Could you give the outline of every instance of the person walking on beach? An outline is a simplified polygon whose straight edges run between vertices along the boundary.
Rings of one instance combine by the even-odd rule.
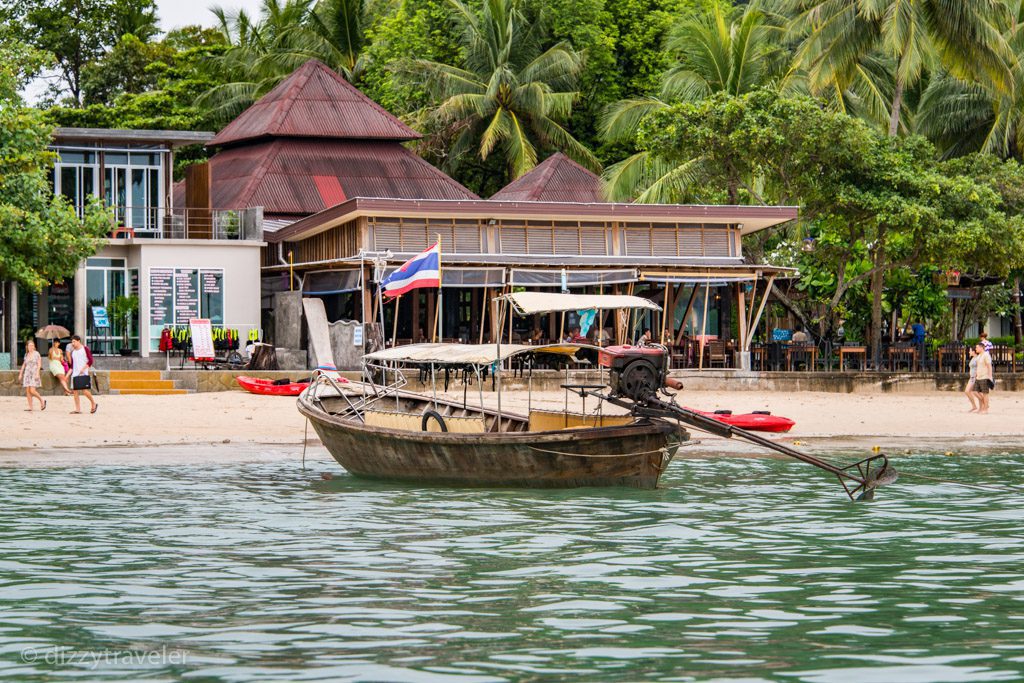
[[[71,395],[67,382],[66,374],[68,369],[64,359],[64,354],[60,346],[59,340],[54,339],[48,353],[49,369],[51,374],[62,386],[65,395]]]
[[[37,350],[34,341],[30,340],[26,342],[26,349],[22,365],[19,372],[19,380],[24,388],[28,402],[27,412],[33,412],[33,397],[39,401],[41,411],[46,409],[46,402],[39,393],[37,389],[41,386],[40,374],[41,370],[41,357]]]
[[[978,360],[978,355],[975,348],[971,347],[968,351],[970,357],[969,368],[969,379],[964,392],[972,406],[968,413],[978,412],[980,406],[976,398],[977,394],[976,389],[976,379]]]
[[[81,414],[80,394],[84,394],[91,404],[90,413],[96,413],[98,406],[91,393],[91,380],[89,372],[93,362],[92,354],[82,342],[78,335],[73,335],[71,343],[71,367],[69,375],[73,392],[75,409],[72,414]]]
[[[975,348],[977,355],[977,365],[975,385],[976,391],[976,396],[979,400],[979,408],[978,413],[983,414],[987,413],[989,409],[989,393],[994,387],[993,370],[991,357],[984,345],[979,341]]]

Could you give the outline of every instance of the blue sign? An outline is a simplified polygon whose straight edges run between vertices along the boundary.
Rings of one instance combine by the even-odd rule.
[[[91,306],[94,326],[96,328],[109,328],[110,326],[109,320],[106,307],[101,306]]]

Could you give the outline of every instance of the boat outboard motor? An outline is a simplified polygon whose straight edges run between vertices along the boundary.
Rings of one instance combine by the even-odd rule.
[[[665,384],[668,358],[667,350],[663,347],[654,345],[648,346],[636,346],[625,345],[606,347],[599,352],[599,363],[610,370],[609,383],[613,396],[623,397],[640,403],[657,392]]]

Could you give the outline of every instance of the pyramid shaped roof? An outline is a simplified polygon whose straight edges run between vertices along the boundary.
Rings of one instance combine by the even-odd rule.
[[[332,139],[407,141],[422,136],[400,121],[320,61],[314,59],[307,62],[247,109],[217,134],[207,146],[227,146],[272,137],[290,137]]]
[[[533,169],[507,185],[492,196],[492,200],[519,201],[539,201],[592,203],[605,201],[600,177],[578,164],[559,151],[548,158]]]

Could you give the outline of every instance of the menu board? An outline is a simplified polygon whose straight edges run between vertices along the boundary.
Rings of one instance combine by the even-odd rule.
[[[194,269],[176,269],[174,277],[174,319],[176,325],[188,325],[191,319],[198,318],[200,314],[199,309],[198,272]]]
[[[174,289],[174,269],[162,269],[152,268],[150,272],[150,325],[155,326],[169,325],[173,322],[172,313]]]
[[[204,270],[200,270],[200,285],[202,302],[201,309],[201,314],[210,319],[213,324],[219,325],[224,323],[223,308],[223,271],[217,270]]]

